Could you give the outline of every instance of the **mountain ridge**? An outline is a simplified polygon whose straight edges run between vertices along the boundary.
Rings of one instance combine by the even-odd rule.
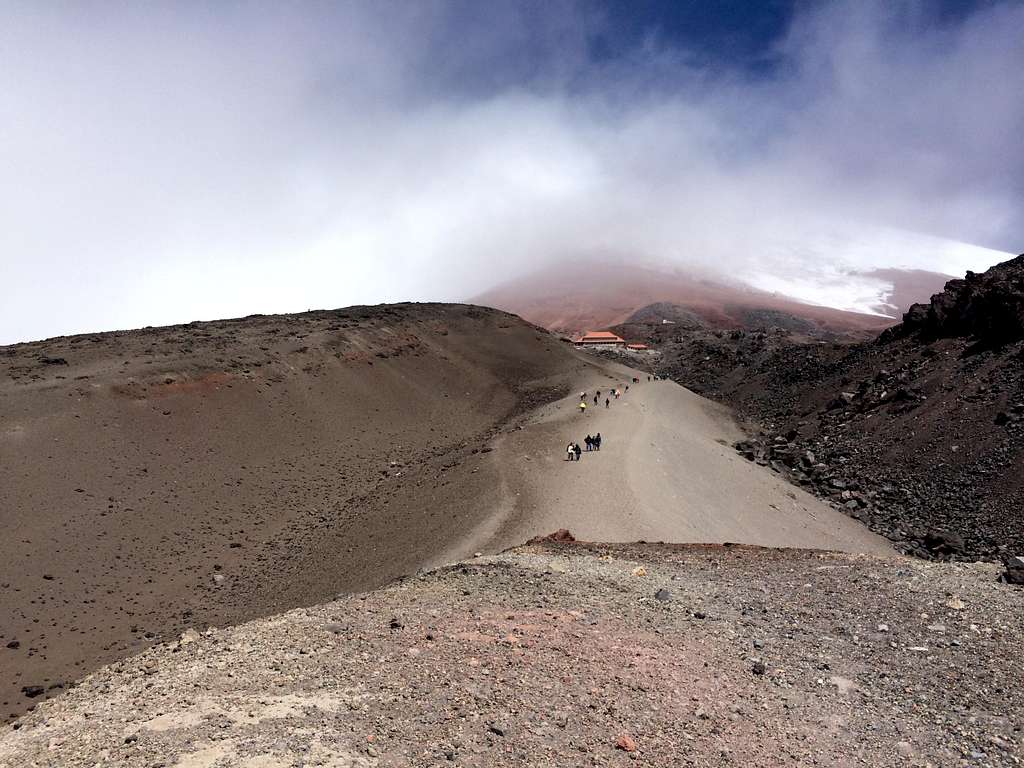
[[[473,301],[513,312],[534,323],[561,332],[602,329],[624,323],[638,310],[656,303],[672,304],[692,313],[709,326],[722,329],[744,327],[743,313],[755,310],[775,310],[806,319],[828,332],[845,333],[877,332],[894,323],[895,319],[810,304],[700,272],[607,262],[580,262],[548,268],[474,296]]]

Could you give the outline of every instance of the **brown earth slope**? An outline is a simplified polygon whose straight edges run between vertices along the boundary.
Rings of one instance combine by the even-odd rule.
[[[531,405],[562,395],[581,362],[551,335],[502,312],[465,306],[395,305],[78,336],[0,348],[0,714],[9,717],[95,667],[194,626],[223,625],[327,599],[343,590],[370,588],[422,567],[490,513],[487,503],[497,482],[492,464],[476,461],[508,419]]]
[[[890,554],[887,542],[770,472],[743,460],[730,447],[742,435],[727,411],[669,382],[636,381],[638,371],[574,351],[547,333],[503,313],[470,307],[396,306],[274,317],[56,340],[2,350],[9,379],[2,387],[2,521],[11,534],[0,546],[5,619],[0,628],[7,714],[14,714],[103,662],[130,654],[191,626],[222,625],[322,601],[342,591],[372,587],[420,568],[462,558],[478,550],[495,551],[566,524],[602,540],[727,541]],[[569,465],[565,444],[601,431],[603,449]],[[622,390],[605,408],[593,402],[594,391]],[[586,392],[593,407],[582,415],[572,387]]]
[[[378,591],[201,636],[195,633],[98,672],[19,722],[20,729],[0,729],[0,765],[78,768],[114,764],[128,768],[241,768],[457,766],[817,766],[1016,766],[1024,753],[1024,678],[1018,650],[1024,627],[1024,591],[996,583],[995,565],[934,563],[817,552],[712,546],[541,544],[414,577]]]

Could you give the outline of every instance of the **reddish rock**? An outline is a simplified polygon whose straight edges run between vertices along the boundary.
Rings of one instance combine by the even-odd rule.
[[[638,748],[636,741],[631,736],[624,734],[618,737],[615,744],[616,748],[628,752],[635,752]]]
[[[568,529],[560,529],[545,536],[538,536],[531,539],[526,543],[531,544],[537,544],[549,542],[569,543],[577,541]]]

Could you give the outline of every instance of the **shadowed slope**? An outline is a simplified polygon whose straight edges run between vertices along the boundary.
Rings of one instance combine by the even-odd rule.
[[[0,714],[9,715],[32,703],[21,688],[48,690],[160,638],[172,637],[188,626],[221,625],[329,598],[342,590],[371,587],[417,569],[490,511],[477,503],[494,481],[488,464],[477,471],[481,449],[507,419],[531,404],[566,392],[564,380],[583,364],[552,336],[502,312],[465,306],[399,305],[248,319],[62,338],[0,348],[0,573],[4,609],[0,621]]]

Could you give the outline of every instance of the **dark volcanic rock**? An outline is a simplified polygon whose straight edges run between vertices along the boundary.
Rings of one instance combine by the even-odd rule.
[[[1009,558],[1005,561],[1006,569],[1002,577],[1003,581],[1011,584],[1024,585],[1024,557],[1017,556]]]
[[[965,548],[964,538],[957,534],[944,531],[933,531],[926,532],[924,539],[924,546],[932,553],[940,557],[948,557],[963,553]]]
[[[913,306],[902,323],[870,341],[825,342],[802,338],[782,328],[747,331],[674,330],[657,345],[662,354],[653,371],[734,408],[757,432],[734,446],[744,458],[779,472],[896,543],[902,551],[932,559],[999,559],[1024,550],[1024,476],[1014,470],[1024,462],[1024,255],[983,273],[952,281],[929,304]]]
[[[952,337],[971,337],[984,344],[999,345],[1024,338],[1024,254],[981,273],[967,272],[965,279],[952,280],[947,283],[943,292],[933,296],[929,304],[914,304],[905,315],[899,333],[918,333],[929,338]]]

